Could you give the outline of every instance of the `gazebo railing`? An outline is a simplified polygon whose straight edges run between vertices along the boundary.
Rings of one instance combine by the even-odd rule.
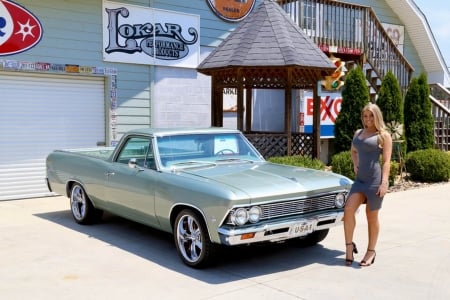
[[[247,138],[263,156],[266,159],[277,156],[288,156],[287,146],[288,148],[288,135],[285,133],[261,132],[253,132],[245,132],[244,134]],[[291,135],[291,155],[299,155],[313,158],[313,138],[312,134],[300,133],[293,132]]]

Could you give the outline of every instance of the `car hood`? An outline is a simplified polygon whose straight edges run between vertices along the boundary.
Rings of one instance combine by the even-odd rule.
[[[285,195],[313,195],[308,192],[319,193],[349,188],[352,181],[346,177],[335,173],[305,168],[295,167],[264,162],[265,163],[249,163],[218,165],[212,168],[186,169],[182,171],[185,175],[197,176],[239,189],[248,195],[252,198],[261,198],[274,196],[282,194]]]

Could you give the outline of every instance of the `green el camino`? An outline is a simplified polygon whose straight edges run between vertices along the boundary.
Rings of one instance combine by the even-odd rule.
[[[192,129],[158,129],[148,128],[126,132],[115,148],[57,150],[49,154],[46,161],[48,186],[50,191],[69,197],[72,216],[79,224],[89,224],[100,220],[103,210],[123,217],[173,234],[176,248],[183,262],[189,266],[197,268],[206,267],[214,261],[219,245],[229,246],[296,239],[312,246],[325,238],[330,227],[342,224],[343,210],[352,181],[335,173],[270,163],[265,160],[238,130],[218,128]]]

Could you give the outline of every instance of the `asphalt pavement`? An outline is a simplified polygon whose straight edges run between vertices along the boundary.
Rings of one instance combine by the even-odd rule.
[[[280,300],[303,299],[396,299],[450,299],[450,183],[391,193],[386,196],[380,215],[381,228],[375,264],[362,269],[356,262],[350,267],[344,266],[345,251],[342,227],[333,228],[326,239],[318,245],[310,248],[302,248],[289,243],[260,247],[231,248],[224,252],[219,263],[215,267],[203,270],[196,270],[185,266],[177,256],[172,236],[106,213],[102,223],[89,226],[78,225],[73,221],[69,208],[69,200],[64,197],[53,197],[6,201],[0,201],[0,299],[59,299],[193,299],[200,300],[273,299]],[[367,245],[367,227],[363,208],[358,215],[355,241],[360,251],[354,258],[358,261],[362,259]]]

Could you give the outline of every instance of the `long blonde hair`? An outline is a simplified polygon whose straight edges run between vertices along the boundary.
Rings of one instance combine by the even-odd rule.
[[[364,128],[366,127],[364,123],[363,115],[365,111],[369,111],[373,114],[374,118],[374,124],[377,130],[377,134],[378,144],[381,149],[385,141],[384,140],[383,135],[387,132],[385,123],[384,122],[382,113],[380,109],[376,104],[370,103],[369,103],[362,109],[361,116],[361,120]]]

